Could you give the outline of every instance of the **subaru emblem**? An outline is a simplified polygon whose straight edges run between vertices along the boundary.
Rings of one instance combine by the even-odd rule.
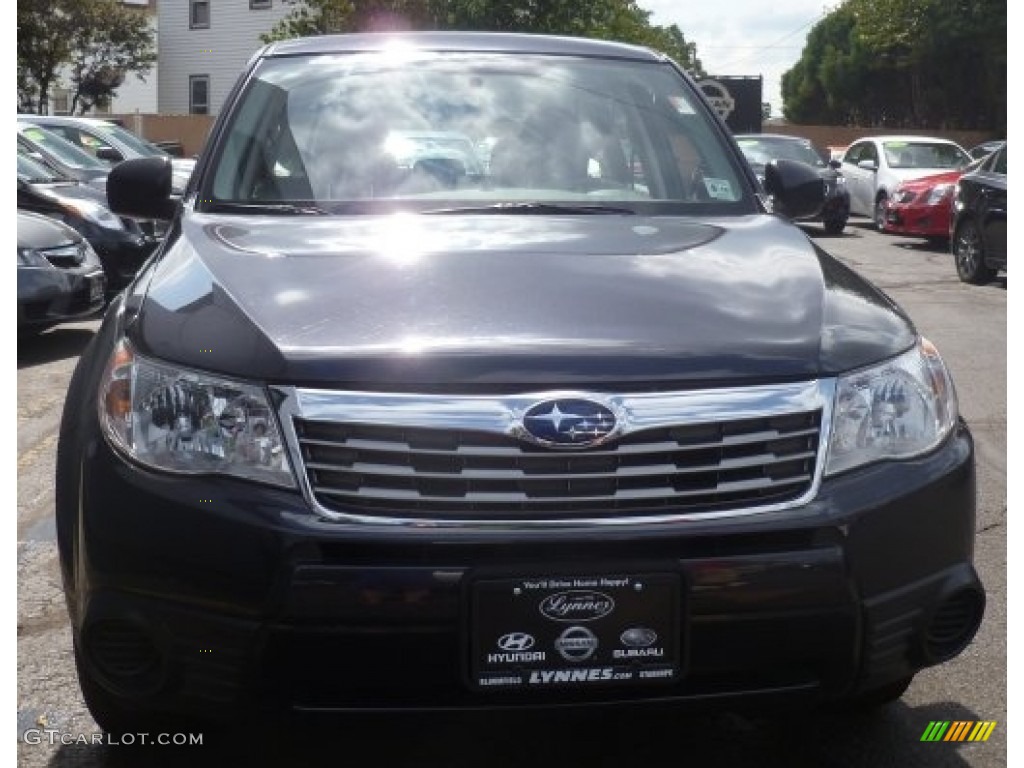
[[[590,447],[604,442],[616,430],[617,420],[611,409],[597,402],[581,398],[546,399],[530,407],[523,416],[522,425],[526,435],[538,444],[551,447],[580,448]]]

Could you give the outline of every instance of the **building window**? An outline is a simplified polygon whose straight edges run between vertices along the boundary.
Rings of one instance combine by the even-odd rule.
[[[190,0],[190,29],[205,29],[210,27],[210,15],[209,0]]]
[[[271,8],[272,3],[271,0],[250,0],[249,4],[250,6],[250,10],[268,9]]]
[[[66,89],[55,89],[53,96],[53,113],[57,115],[66,115],[70,114],[70,92]]]
[[[190,114],[209,114],[209,75],[192,75],[189,79],[189,110]]]

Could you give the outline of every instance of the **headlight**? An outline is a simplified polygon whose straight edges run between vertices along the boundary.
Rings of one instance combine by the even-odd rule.
[[[841,377],[838,381],[825,474],[835,474],[873,461],[907,458],[927,452],[940,444],[955,426],[958,415],[957,399],[951,378],[935,347],[928,340],[922,339],[914,349],[885,363]]]
[[[61,207],[67,212],[80,217],[108,229],[123,230],[124,226],[120,219],[114,215],[109,209],[93,201],[77,200],[72,204],[61,200]]]
[[[234,381],[149,360],[136,355],[126,340],[118,343],[108,363],[100,393],[100,421],[109,440],[139,463],[163,471],[190,474],[225,474],[290,487],[295,485],[275,417],[263,388],[257,385]]]
[[[837,186],[845,186],[847,182],[843,175],[836,175],[835,182]]]
[[[926,205],[933,205],[938,203],[951,195],[954,187],[953,183],[947,183],[945,184],[940,184],[932,188],[929,193],[926,200]]]
[[[18,265],[21,266],[38,268],[51,267],[51,263],[41,254],[37,250],[30,248],[18,248]]]

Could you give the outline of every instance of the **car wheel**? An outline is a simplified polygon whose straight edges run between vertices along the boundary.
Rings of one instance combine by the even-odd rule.
[[[879,232],[884,231],[885,227],[887,202],[887,196],[883,191],[878,197],[875,203],[874,216],[875,225]]]
[[[988,282],[994,277],[995,271],[985,264],[984,255],[984,249],[979,230],[974,222],[969,219],[960,224],[956,231],[953,242],[953,255],[959,278],[964,282],[977,285]]]
[[[823,219],[823,225],[826,233],[832,235],[838,235],[842,233],[846,225],[848,218],[846,215],[837,215],[835,216],[827,217]]]

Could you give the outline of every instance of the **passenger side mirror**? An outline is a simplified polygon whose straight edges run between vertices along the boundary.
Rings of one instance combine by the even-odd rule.
[[[830,159],[827,165],[833,169],[838,170],[842,165],[842,161],[835,159]]]
[[[824,202],[825,196],[824,182],[818,170],[802,162],[782,159],[775,159],[765,165],[764,183],[765,191],[774,197],[774,211],[789,218],[797,218],[811,216],[818,212]]]
[[[120,162],[125,159],[122,154],[117,150],[108,146],[100,146],[96,152],[96,156],[98,159],[110,162]]]
[[[106,184],[107,197],[111,210],[118,215],[145,220],[170,220],[174,216],[178,201],[171,199],[172,183],[172,168],[169,158],[157,157],[132,159],[119,163],[111,171]]]

